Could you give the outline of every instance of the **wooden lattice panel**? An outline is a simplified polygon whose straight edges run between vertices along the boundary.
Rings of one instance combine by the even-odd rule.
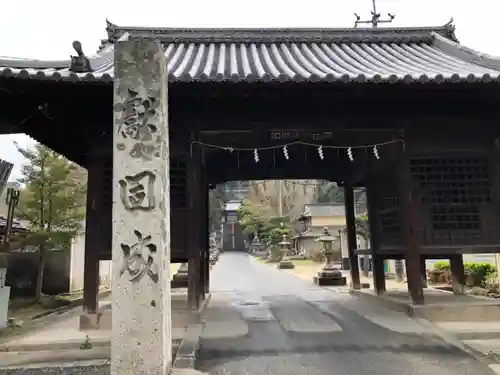
[[[171,207],[175,209],[183,208],[187,208],[187,179],[186,162],[179,160],[171,159],[169,172],[170,174],[170,191]]]
[[[430,221],[433,231],[460,231],[464,230],[481,231],[481,225],[480,206],[491,202],[490,167],[488,158],[418,158],[411,161],[412,176],[420,182],[422,204],[430,206],[429,213]]]
[[[382,232],[382,243],[386,245],[395,245],[400,243],[401,239],[401,221],[399,205],[399,200],[394,189],[385,188],[383,194],[379,202],[380,217]]]

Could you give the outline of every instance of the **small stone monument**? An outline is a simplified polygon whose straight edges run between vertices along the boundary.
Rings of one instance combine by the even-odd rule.
[[[342,272],[339,263],[341,256],[340,248],[333,250],[333,242],[337,239],[330,234],[326,226],[323,231],[323,235],[315,241],[322,243],[323,251],[325,258],[325,264],[323,268],[314,279],[314,283],[320,286],[346,286],[346,278],[342,276]]]
[[[278,243],[279,247],[280,245],[282,258],[278,264],[278,269],[291,269],[295,268],[295,266],[289,257],[289,251],[291,243],[288,241],[288,237],[285,233],[282,237],[282,242]]]
[[[10,295],[10,287],[5,285],[6,280],[7,268],[7,254],[0,254],[0,329],[6,327],[7,325],[8,311],[8,307]]]

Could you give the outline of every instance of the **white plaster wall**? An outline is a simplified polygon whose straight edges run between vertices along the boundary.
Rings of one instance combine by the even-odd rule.
[[[70,254],[70,292],[78,291],[83,289],[84,269],[85,236],[84,231],[73,239]],[[100,267],[99,271],[100,275],[100,284],[111,287],[112,269],[112,261],[108,260],[100,261]]]
[[[83,289],[84,258],[85,242],[85,234],[83,233],[78,235],[73,239],[70,252],[70,292],[78,291]]]
[[[343,231],[341,233],[341,249],[342,257],[344,258],[348,258],[347,232]],[[358,249],[366,249],[370,247],[369,242],[362,236],[358,234],[357,235],[357,241]]]

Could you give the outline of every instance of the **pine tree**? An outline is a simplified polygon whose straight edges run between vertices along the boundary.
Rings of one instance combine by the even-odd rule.
[[[30,223],[30,230],[20,241],[25,245],[32,245],[38,247],[39,259],[39,267],[37,275],[36,295],[37,301],[42,297],[43,277],[46,252],[52,249],[58,249],[69,248],[72,238],[81,231],[85,214],[86,182],[82,175],[82,168],[66,159],[50,149],[40,144],[27,148],[22,148],[16,144],[18,151],[26,158],[26,162],[22,167],[21,171],[22,177],[18,180],[26,186],[22,191],[16,217],[26,220]]]

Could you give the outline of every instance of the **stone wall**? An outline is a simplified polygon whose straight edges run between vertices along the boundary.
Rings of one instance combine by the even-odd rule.
[[[39,256],[38,252],[20,252],[9,254],[9,264],[7,274],[6,284],[11,286],[11,296],[34,296],[36,287],[37,272],[39,265]],[[45,294],[51,295],[69,292],[70,281],[70,252],[66,250],[58,251],[47,251],[44,272],[44,282],[42,292]]]

